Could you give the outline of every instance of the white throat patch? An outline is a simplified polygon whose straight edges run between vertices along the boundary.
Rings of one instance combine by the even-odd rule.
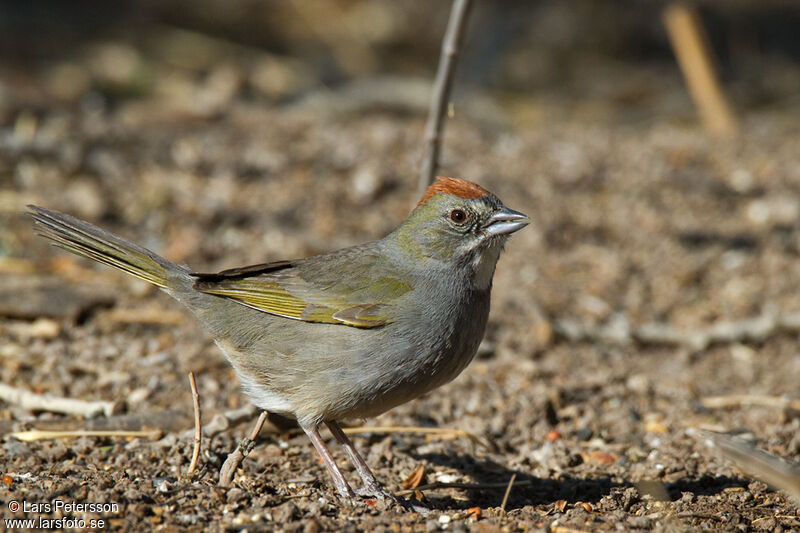
[[[503,247],[503,241],[496,238],[495,242],[482,253],[476,256],[473,261],[473,276],[474,288],[480,290],[485,290],[490,286],[498,259]]]

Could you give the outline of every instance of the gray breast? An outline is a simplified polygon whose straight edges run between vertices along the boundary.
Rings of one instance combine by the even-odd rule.
[[[473,358],[485,330],[489,309],[489,291],[470,292],[452,289],[428,300],[438,304],[418,307],[410,314],[380,328],[364,329],[332,324],[311,324],[271,315],[219,298],[204,299],[205,309],[195,309],[196,313],[220,344],[242,380],[248,394],[256,405],[267,407],[265,402],[280,406],[282,411],[307,421],[374,416],[419,396],[455,378]],[[208,320],[209,316],[226,318]]]
[[[353,407],[358,416],[373,416],[419,396],[454,379],[472,360],[484,333],[489,311],[489,290],[480,293],[467,298],[469,307],[463,301],[451,306],[434,309],[422,309],[418,320],[394,323],[386,326],[387,340],[382,346],[376,346],[376,352],[365,361],[358,376],[360,405]]]

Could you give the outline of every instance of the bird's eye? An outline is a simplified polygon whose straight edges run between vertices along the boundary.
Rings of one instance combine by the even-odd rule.
[[[460,209],[455,209],[450,212],[450,217],[452,221],[458,224],[461,224],[465,222],[467,218],[467,215],[464,210]]]

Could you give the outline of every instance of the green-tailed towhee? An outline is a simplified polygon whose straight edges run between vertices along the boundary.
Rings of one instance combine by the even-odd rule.
[[[508,235],[528,225],[529,217],[505,207],[496,196],[474,183],[459,179],[440,177],[426,192],[406,221],[381,240],[303,259],[275,262],[222,271],[215,274],[195,273],[144,248],[73,217],[35,206],[29,206],[39,232],[63,249],[116,268],[154,284],[184,304],[209,331],[234,368],[252,402],[261,409],[295,417],[316,448],[329,471],[342,498],[349,501],[356,494],[395,499],[383,489],[337,423],[340,419],[378,415],[454,379],[472,359],[485,332],[489,310],[491,285],[496,263]],[[323,422],[344,446],[365,487],[353,492],[338,468],[318,431]]]

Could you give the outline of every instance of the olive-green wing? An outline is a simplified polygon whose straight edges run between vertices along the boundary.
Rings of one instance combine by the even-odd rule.
[[[279,316],[310,322],[341,324],[363,328],[370,328],[385,325],[391,321],[387,314],[388,306],[381,303],[370,302],[369,296],[381,297],[387,289],[396,294],[410,291],[410,286],[392,279],[383,279],[379,282],[356,283],[357,287],[353,287],[353,283],[328,283],[320,287],[301,278],[291,262],[279,262],[225,271],[215,274],[196,274],[195,289],[205,293],[230,298],[255,309]]]

